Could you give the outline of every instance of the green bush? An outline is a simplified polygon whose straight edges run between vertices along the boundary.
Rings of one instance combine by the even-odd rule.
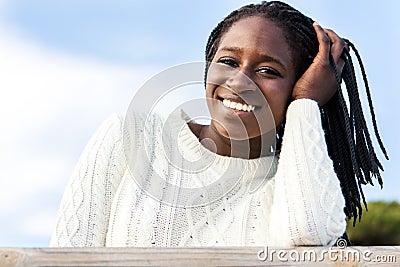
[[[384,245],[400,245],[400,204],[394,201],[390,202],[377,201],[377,202],[368,202],[368,212],[363,211],[361,222],[357,222],[355,227],[353,227],[353,221],[348,221],[347,232],[353,245],[363,245],[367,246]]]

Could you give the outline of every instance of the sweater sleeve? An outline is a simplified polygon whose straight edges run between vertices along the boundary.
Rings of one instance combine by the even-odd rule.
[[[275,185],[273,203],[270,216],[269,237],[269,245],[276,246],[323,245],[331,245],[344,233],[346,226],[345,215],[343,210],[345,204],[338,179],[333,168],[333,164],[328,154],[321,123],[319,107],[315,101],[307,99],[300,99],[292,102],[288,108],[284,135],[278,168],[275,178]]]
[[[104,246],[107,232],[109,216],[111,209],[112,200],[114,196],[119,183],[123,175],[124,169],[122,137],[122,119],[115,114],[104,122],[102,124],[91,138],[84,150],[75,169],[64,193],[58,213],[56,222],[56,226],[51,239],[50,246],[55,247],[81,247]]]

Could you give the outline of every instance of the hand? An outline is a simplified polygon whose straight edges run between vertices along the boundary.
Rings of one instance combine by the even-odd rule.
[[[327,103],[335,93],[338,87],[333,67],[330,62],[330,53],[332,54],[338,75],[340,78],[345,62],[341,57],[344,49],[347,49],[347,45],[333,30],[323,29],[318,23],[314,22],[313,26],[316,32],[319,43],[319,51],[310,66],[297,82],[294,87],[292,94],[292,100],[306,98],[314,100],[321,106]]]

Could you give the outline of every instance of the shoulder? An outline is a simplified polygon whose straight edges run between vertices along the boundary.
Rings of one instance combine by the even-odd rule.
[[[123,117],[117,114],[113,114],[104,119],[100,124],[91,136],[84,149],[80,157],[79,164],[82,166],[90,163],[94,165],[94,162],[103,161],[109,157],[109,155],[119,147],[122,147],[123,137],[122,131],[123,125]]]
[[[109,115],[101,124],[100,123],[99,130],[104,130],[109,129],[113,130],[122,129],[124,118],[121,114],[115,114],[117,113]]]
[[[90,140],[88,145],[96,145],[113,142],[114,143],[118,141],[122,138],[122,133],[123,121],[124,121],[122,116],[117,114],[113,114],[108,117],[100,124],[95,132],[92,136]]]
[[[117,133],[119,129],[120,130],[122,129],[124,120],[123,116],[119,114],[112,114],[110,115],[100,123],[95,132],[94,135],[101,135],[108,132],[108,133],[112,132],[113,133]]]

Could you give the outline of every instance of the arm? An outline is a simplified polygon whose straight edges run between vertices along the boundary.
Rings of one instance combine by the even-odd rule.
[[[319,43],[319,50],[311,65],[297,82],[293,89],[292,96],[294,101],[289,105],[286,116],[286,123],[281,154],[275,181],[275,189],[270,224],[270,239],[271,245],[287,246],[294,245],[325,245],[334,243],[344,232],[346,227],[345,216],[343,209],[345,204],[338,179],[334,171],[332,162],[328,155],[322,127],[318,105],[323,106],[335,93],[338,87],[333,68],[330,61],[330,55],[332,55],[339,78],[344,65],[341,55],[345,47],[344,41],[331,30],[325,30],[315,22],[314,27]]]
[[[50,246],[74,247],[95,246],[104,246],[112,200],[124,171],[123,151],[121,130],[122,126],[122,119],[114,115],[103,123],[89,141],[82,154],[65,191],[62,200],[59,210],[55,229],[51,241]]]
[[[284,136],[278,168],[275,178],[275,188],[273,204],[270,217],[269,240],[270,245],[279,246],[308,245],[325,245],[334,243],[344,232],[346,227],[345,215],[343,209],[345,204],[339,182],[334,171],[332,162],[328,155],[324,137],[324,133],[321,125],[319,109],[315,101],[307,99],[301,99],[292,102],[288,109]]]

